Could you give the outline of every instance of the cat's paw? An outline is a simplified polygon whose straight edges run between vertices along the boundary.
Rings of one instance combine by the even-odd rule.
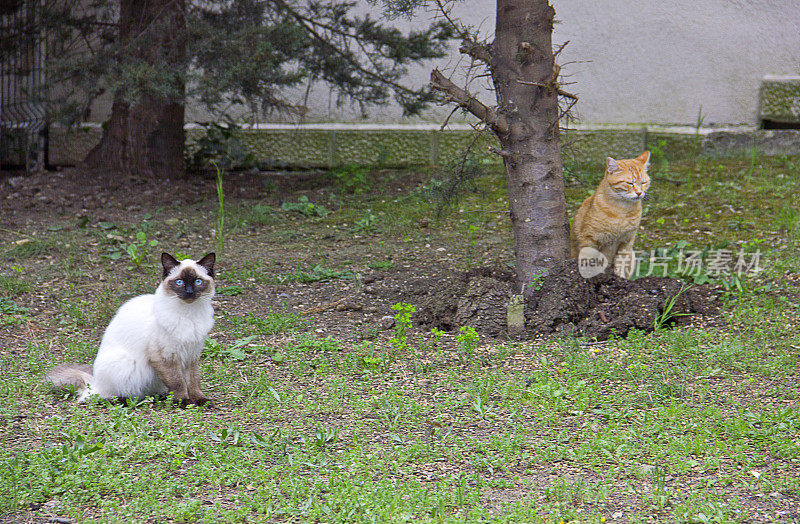
[[[190,400],[190,402],[198,406],[202,406],[206,408],[211,408],[215,407],[212,400],[204,396],[199,396]]]

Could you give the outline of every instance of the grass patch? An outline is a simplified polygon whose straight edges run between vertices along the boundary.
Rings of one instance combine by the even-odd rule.
[[[0,254],[0,258],[10,261],[17,261],[57,254],[61,251],[61,247],[53,241],[33,239],[24,242],[20,241],[11,247],[3,250]]]
[[[102,330],[125,296],[155,287],[159,271],[129,271],[127,261],[102,259],[109,245],[94,233],[72,232],[85,246],[85,257],[53,264],[32,253],[20,259],[26,275],[46,275],[35,287],[18,276],[0,277],[0,427],[0,520],[20,521],[59,518],[77,521],[280,522],[692,522],[791,521],[800,492],[800,335],[795,328],[800,320],[796,213],[785,197],[797,193],[799,156],[679,160],[661,155],[637,250],[726,249],[763,253],[764,270],[724,289],[721,319],[598,343],[568,336],[549,341],[484,340],[468,328],[450,333],[421,331],[410,321],[411,304],[392,308],[362,290],[384,287],[394,273],[450,270],[466,262],[513,261],[501,171],[476,179],[477,193],[465,193],[457,206],[437,219],[424,181],[410,188],[388,181],[361,188],[357,169],[337,182],[337,193],[315,192],[314,203],[337,211],[326,214],[281,211],[273,201],[263,212],[270,229],[226,230],[227,264],[220,271],[218,320],[201,360],[204,389],[218,407],[178,409],[167,402],[77,404],[50,396],[38,380],[47,368],[62,361],[92,362]],[[601,158],[596,165],[567,166],[568,204],[573,212],[599,181]],[[213,213],[198,208],[182,219],[181,239],[194,245],[212,241]],[[256,208],[231,196],[229,224],[260,224]],[[350,278],[367,267],[377,270],[362,281]],[[279,198],[308,207],[297,192]],[[394,327],[383,327],[380,317],[394,316]],[[147,237],[167,242],[154,226]],[[657,322],[669,325],[669,310]]]
[[[31,290],[31,286],[29,282],[22,280],[17,275],[11,276],[0,275],[0,297],[13,297],[30,292]]]

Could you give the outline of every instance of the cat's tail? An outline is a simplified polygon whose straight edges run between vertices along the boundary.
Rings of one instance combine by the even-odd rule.
[[[52,369],[46,374],[45,381],[56,391],[72,391],[78,393],[79,397],[83,398],[92,381],[92,366],[87,365],[71,364],[61,364]]]

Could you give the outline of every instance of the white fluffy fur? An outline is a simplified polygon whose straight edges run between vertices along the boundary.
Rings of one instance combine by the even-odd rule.
[[[84,401],[93,394],[103,398],[126,397],[138,397],[168,393],[167,389],[148,362],[147,351],[158,351],[169,360],[176,359],[182,363],[185,375],[189,365],[198,360],[206,338],[214,325],[213,310],[211,302],[214,292],[213,282],[208,290],[191,303],[187,303],[165,289],[164,279],[154,294],[142,295],[129,300],[119,309],[104,333],[98,353],[94,362],[92,375],[84,387],[79,390],[79,401]],[[189,265],[199,274],[208,276],[206,269],[191,260],[183,260],[180,265],[172,269],[171,275],[178,274]]]

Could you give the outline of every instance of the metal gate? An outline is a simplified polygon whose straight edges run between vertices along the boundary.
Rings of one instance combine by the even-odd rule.
[[[42,26],[43,9],[45,0],[4,0],[0,5],[0,166],[24,167],[28,172],[46,168],[48,148],[48,119],[45,105],[41,98],[45,80],[46,36]]]

